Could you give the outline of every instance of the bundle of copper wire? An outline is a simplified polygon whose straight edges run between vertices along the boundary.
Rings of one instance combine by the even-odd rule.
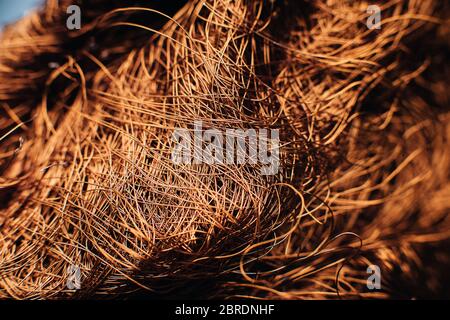
[[[275,1],[225,0],[163,1],[47,1],[45,6],[2,31],[0,45],[0,298],[29,299],[59,299],[95,297],[181,297],[195,293],[197,297],[282,299],[424,297],[442,295],[448,282],[450,223],[450,115],[447,82],[450,72],[445,60],[449,49],[448,4],[437,0],[394,0],[381,3],[382,25],[378,30],[367,27],[369,1],[331,0]],[[235,129],[278,129],[280,133],[280,169],[276,175],[261,175],[259,164],[176,164],[171,160],[172,134],[176,128],[191,130],[195,121],[202,121],[204,128]],[[79,4],[83,18],[82,30],[67,30],[67,6]],[[383,287],[371,291],[366,285],[368,265],[380,266]],[[71,265],[81,270],[81,286],[76,290],[66,287]]]

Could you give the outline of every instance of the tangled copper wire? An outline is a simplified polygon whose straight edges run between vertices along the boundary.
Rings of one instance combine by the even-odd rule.
[[[0,298],[29,299],[54,299],[128,296],[141,293],[154,297],[178,297],[195,293],[200,297],[282,299],[417,297],[438,294],[446,288],[444,266],[449,266],[450,152],[450,116],[447,83],[450,71],[444,60],[449,47],[448,4],[435,0],[395,0],[382,2],[382,28],[371,30],[366,27],[368,1],[320,0],[300,1],[200,0],[163,4],[135,0],[132,5],[102,0],[79,3],[83,13],[83,29],[69,32],[65,27],[66,7],[75,1],[48,0],[44,8],[5,29],[0,40],[0,171]],[[177,165],[171,161],[172,133],[177,127],[191,130],[194,121],[201,121],[206,128],[279,128],[281,169],[275,176],[260,176],[258,165],[203,164]],[[367,266],[379,265],[383,276],[383,289],[372,291],[366,287]],[[75,265],[82,271],[81,290],[67,289],[68,268]]]

